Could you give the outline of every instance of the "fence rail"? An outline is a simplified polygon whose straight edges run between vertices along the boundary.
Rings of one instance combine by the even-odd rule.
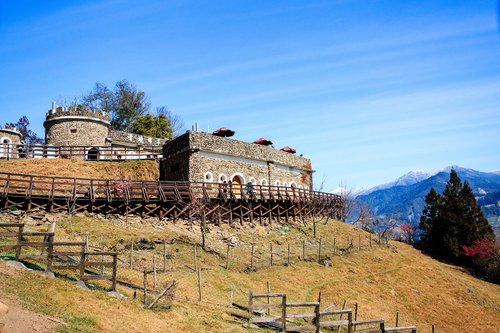
[[[74,270],[79,272],[79,277],[81,281],[94,280],[109,280],[112,284],[112,290],[116,290],[117,276],[117,252],[88,251],[88,241],[78,242],[58,242],[54,241],[56,224],[51,224],[46,232],[32,232],[24,231],[25,224],[19,223],[0,223],[0,229],[7,229],[9,232],[0,233],[0,239],[4,239],[12,238],[15,242],[11,244],[0,245],[0,250],[4,250],[15,249],[15,256],[16,260],[37,260],[47,262],[46,271],[63,270]],[[99,274],[90,274],[93,273],[86,268],[90,267],[102,269],[106,267],[113,269],[111,275]],[[40,255],[31,253],[25,254],[21,253],[27,248],[32,248],[41,249]],[[94,258],[107,258],[111,257],[111,261],[97,260]],[[39,238],[43,236],[43,239],[29,240],[28,237],[35,237]],[[14,232],[10,229],[18,229]]]
[[[257,324],[272,328],[284,332],[320,332],[320,328],[337,328],[339,332],[342,326],[346,327],[348,333],[359,332],[383,333],[394,332],[406,332],[417,333],[416,326],[385,327],[385,321],[381,319],[357,320],[357,312],[350,309],[328,310],[321,310],[322,299],[320,291],[316,302],[288,302],[286,293],[272,293],[270,292],[258,294],[251,291],[249,293],[248,306],[232,303],[231,305],[248,312],[245,314],[237,313],[233,313],[234,315],[248,319],[249,323]],[[295,309],[299,309],[299,312],[289,313]],[[347,319],[342,320],[342,315],[347,315]],[[313,312],[308,312],[308,308],[312,308]],[[332,319],[333,316],[341,316],[338,318]],[[324,320],[325,317],[331,318],[328,320]],[[301,319],[301,321],[293,321],[297,319]],[[278,311],[273,313],[271,310]]]
[[[32,158],[36,159],[43,158],[53,159],[58,158],[74,158],[92,161],[114,161],[137,160],[156,160],[162,158],[162,146],[147,145],[135,147],[101,146],[61,146],[38,144],[24,144],[0,143],[0,159],[9,159]]]
[[[134,214],[146,217],[172,218],[175,223],[178,217],[184,217],[190,220],[196,219],[205,222],[207,219],[219,223],[225,221],[230,223],[247,221],[263,223],[264,219],[270,222],[284,218],[287,223],[291,219],[319,216],[326,216],[334,218],[341,218],[342,210],[342,201],[340,196],[334,194],[314,191],[300,188],[263,185],[254,185],[249,188],[217,183],[95,179],[48,176],[40,176],[0,172],[0,209],[12,206],[25,210],[40,209],[51,211],[64,211],[72,213],[83,211],[111,214]]]

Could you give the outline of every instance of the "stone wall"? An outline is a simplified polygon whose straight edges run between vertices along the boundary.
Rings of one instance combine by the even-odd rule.
[[[109,129],[108,137],[114,140],[124,141],[131,142],[141,145],[150,146],[158,146],[163,144],[167,140],[153,137],[120,131],[113,130]]]
[[[106,138],[108,134],[108,126],[104,123],[93,118],[70,119],[63,117],[45,121],[44,125],[46,129],[45,136],[45,140],[46,144],[52,144],[58,146],[104,146],[106,143]]]
[[[6,129],[0,129],[0,143],[4,143],[5,139],[9,139],[6,141],[8,141],[13,144],[17,144],[21,143],[21,134],[17,130],[5,128]]]
[[[163,154],[161,180],[180,180],[221,182],[225,180],[231,180],[235,177],[239,177],[241,181],[245,183],[251,181],[256,184],[288,186],[292,185],[312,189],[312,173],[311,164],[309,159],[298,156],[273,148],[226,138],[217,137],[208,133],[198,132],[189,132],[163,145]],[[184,178],[175,179],[178,175]]]

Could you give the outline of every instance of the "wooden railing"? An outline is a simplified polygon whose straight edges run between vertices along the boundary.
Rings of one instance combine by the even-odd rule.
[[[385,321],[382,319],[358,320],[353,318],[353,310],[349,309],[329,310],[321,310],[321,292],[318,296],[318,300],[313,302],[289,302],[285,293],[271,293],[271,292],[259,294],[250,291],[248,307],[233,303],[232,305],[240,309],[247,311],[247,314],[234,314],[239,317],[243,317],[248,319],[250,323],[257,324],[283,332],[306,332],[310,331],[319,332],[321,328],[338,328],[338,332],[342,327],[346,327],[348,333],[359,332],[383,333],[394,332],[406,332],[417,333],[416,326],[396,327],[385,327]],[[324,317],[340,316],[339,320],[325,320]],[[313,308],[312,312],[302,311],[292,311],[296,309],[306,309]],[[273,302],[272,299],[277,299],[277,302]],[[341,318],[346,315],[346,319]]]
[[[0,159],[39,158],[74,158],[92,161],[114,161],[137,160],[155,160],[162,157],[162,146],[144,146],[133,148],[110,146],[60,146],[37,144],[12,144],[0,143]]]
[[[89,251],[87,239],[81,242],[55,241],[55,223],[51,224],[46,232],[40,231],[24,231],[25,225],[21,223],[0,223],[0,231],[8,230],[5,232],[0,232],[0,239],[7,243],[0,246],[0,250],[4,250],[15,249],[15,259],[24,261],[29,260],[41,261],[46,262],[46,271],[63,270],[74,270],[79,272],[80,279],[83,281],[92,280],[110,280],[112,284],[112,289],[116,291],[117,275],[117,252]],[[102,274],[89,274],[88,267],[99,268],[103,269],[105,267],[111,268],[112,272],[110,275]],[[27,253],[23,255],[23,250],[30,249],[42,249],[40,254]],[[59,260],[64,257],[67,258],[66,263]],[[107,257],[111,257],[111,261],[103,261]],[[9,239],[14,241],[9,243]],[[95,258],[101,258],[97,261]],[[18,229],[14,231],[11,229]]]
[[[253,185],[251,189],[229,187],[216,183],[191,182],[155,181],[99,179],[83,178],[73,178],[53,176],[40,176],[0,172],[0,190],[3,197],[12,194],[25,196],[26,198],[43,197],[50,199],[57,197],[73,200],[80,199],[86,199],[93,201],[100,199],[105,199],[109,201],[120,199],[127,201],[178,201],[198,198],[228,200],[263,200],[302,201],[314,200],[321,201],[340,200],[340,196],[330,193],[326,193],[291,187],[260,185]]]

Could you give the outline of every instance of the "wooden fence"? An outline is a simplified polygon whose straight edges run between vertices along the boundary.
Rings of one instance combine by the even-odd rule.
[[[261,325],[267,328],[271,328],[283,332],[320,332],[320,328],[337,328],[339,333],[342,327],[347,328],[347,333],[374,333],[397,332],[406,332],[417,333],[416,326],[396,327],[385,327],[385,321],[382,319],[358,320],[353,317],[353,310],[349,309],[343,309],[335,310],[327,309],[321,310],[321,292],[316,302],[289,302],[285,293],[272,293],[270,292],[258,294],[250,290],[248,307],[233,303],[233,305],[248,312],[244,314],[233,313],[234,315],[248,319],[250,323]],[[312,309],[312,311],[307,311],[304,309]],[[273,314],[271,310],[278,311]],[[345,314],[346,319],[342,319]],[[297,319],[301,321],[297,323]]]
[[[112,290],[116,290],[117,274],[117,252],[89,251],[88,246],[88,240],[80,242],[57,242],[54,240],[55,236],[55,223],[51,224],[46,232],[35,231],[24,231],[25,225],[20,223],[0,223],[0,228],[9,230],[6,232],[0,232],[0,239],[14,239],[15,243],[12,244],[0,245],[0,250],[4,250],[15,249],[15,256],[16,260],[33,260],[46,262],[47,271],[62,270],[72,270],[78,272],[80,280],[86,281],[91,280],[110,280],[112,283]],[[88,270],[88,268],[99,268],[103,271],[105,267],[111,268],[113,272],[109,275],[99,274]],[[34,253],[22,254],[26,248],[34,249],[41,249],[41,254],[32,254]],[[30,238],[43,238],[43,239],[28,240]],[[103,261],[107,257],[112,259],[109,261]],[[11,229],[17,229],[15,232]]]
[[[156,160],[162,158],[162,146],[117,147],[115,146],[60,146],[37,144],[12,144],[0,143],[0,159],[7,159],[32,158],[36,159],[43,158],[62,158],[66,159],[73,158],[92,161],[114,161],[137,160]]]
[[[282,219],[286,221],[321,216],[340,219],[342,214],[342,201],[339,195],[291,187],[255,185],[248,191],[240,186],[227,187],[217,183],[191,182],[147,181],[75,178],[18,174],[0,172],[0,208],[14,207],[27,211],[39,209],[50,211],[62,211],[71,214],[82,211],[106,214],[118,214],[123,215],[134,214],[144,217],[170,218],[175,222],[180,217],[191,220],[198,220],[203,223],[208,220],[218,223],[227,222],[231,224],[235,222],[243,223],[245,221],[262,223]]]

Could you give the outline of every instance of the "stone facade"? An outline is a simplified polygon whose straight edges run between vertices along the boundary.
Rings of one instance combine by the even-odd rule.
[[[231,181],[244,184],[248,182],[259,185],[290,186],[312,189],[312,172],[311,163],[309,159],[291,154],[274,148],[227,138],[218,137],[208,133],[191,131],[165,144],[163,150],[163,159],[161,163],[160,180],[181,180],[215,182]]]
[[[2,159],[9,158],[13,158],[17,157],[17,150],[11,145],[20,144],[21,141],[22,134],[15,129],[6,128],[2,128],[4,129],[0,129],[0,158]]]

